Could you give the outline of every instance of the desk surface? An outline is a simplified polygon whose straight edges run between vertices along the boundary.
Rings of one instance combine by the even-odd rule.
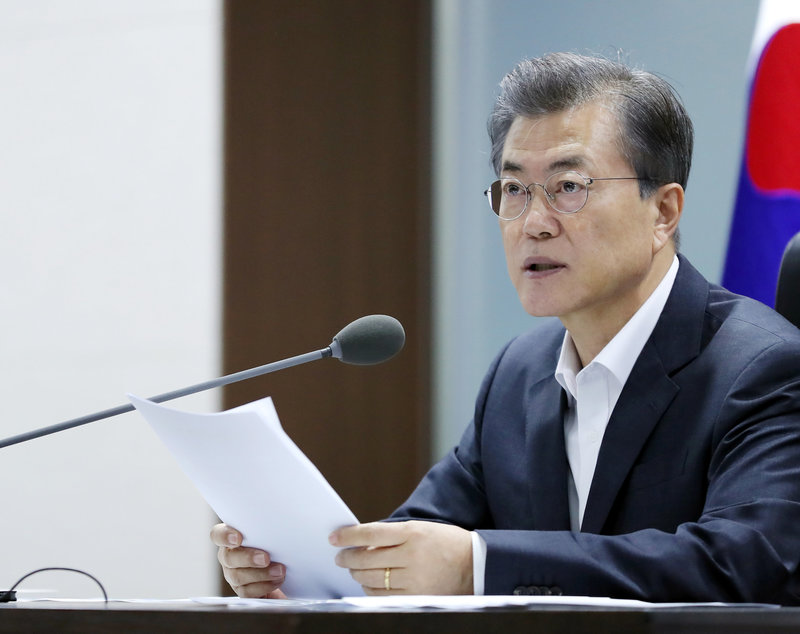
[[[647,633],[800,632],[800,608],[687,608],[665,609],[604,609],[581,607],[543,606],[465,611],[437,610],[367,610],[356,608],[285,607],[268,609],[165,603],[125,603],[112,601],[109,605],[59,602],[20,602],[0,605],[0,632],[150,632],[154,631],[189,632],[248,632],[307,633],[346,632],[350,634],[382,632],[411,632],[418,634],[450,632],[567,632],[575,634],[613,632]]]

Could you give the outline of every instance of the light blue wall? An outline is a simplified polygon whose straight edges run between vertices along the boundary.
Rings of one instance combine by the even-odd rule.
[[[435,147],[434,296],[434,459],[442,454],[457,440],[471,416],[476,391],[488,364],[505,341],[535,323],[521,308],[508,278],[497,226],[480,193],[492,179],[485,123],[499,81],[520,59],[554,51],[567,50],[616,57],[618,50],[630,64],[655,72],[669,80],[680,93],[696,127],[695,155],[682,224],[682,251],[711,281],[720,281],[741,150],[746,96],[745,68],[758,7],[758,0],[565,0],[543,2],[519,0],[437,0],[434,21],[434,143]]]

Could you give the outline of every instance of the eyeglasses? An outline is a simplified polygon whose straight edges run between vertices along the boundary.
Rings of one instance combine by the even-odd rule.
[[[484,193],[493,212],[502,220],[515,220],[523,214],[533,196],[532,187],[537,186],[541,187],[545,194],[545,199],[551,208],[562,214],[573,214],[582,209],[588,200],[589,191],[588,186],[596,181],[619,180],[651,180],[635,177],[589,178],[575,171],[563,171],[552,174],[542,183],[532,183],[526,186],[516,178],[502,178],[492,183]]]

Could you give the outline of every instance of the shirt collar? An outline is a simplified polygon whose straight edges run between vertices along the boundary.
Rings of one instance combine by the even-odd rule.
[[[679,261],[676,255],[669,269],[654,291],[623,327],[601,351],[589,365],[597,364],[605,367],[616,380],[620,391],[626,382],[635,362],[653,331],[671,291],[679,266]],[[575,398],[577,389],[576,378],[582,367],[578,354],[568,330],[565,334],[558,363],[555,372],[555,378],[571,397]]]

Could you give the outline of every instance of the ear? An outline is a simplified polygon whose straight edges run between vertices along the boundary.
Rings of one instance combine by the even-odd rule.
[[[656,207],[657,216],[655,220],[653,236],[653,253],[658,252],[671,240],[677,229],[682,212],[684,200],[684,191],[682,186],[677,183],[670,183],[660,187],[653,196],[653,203]]]

